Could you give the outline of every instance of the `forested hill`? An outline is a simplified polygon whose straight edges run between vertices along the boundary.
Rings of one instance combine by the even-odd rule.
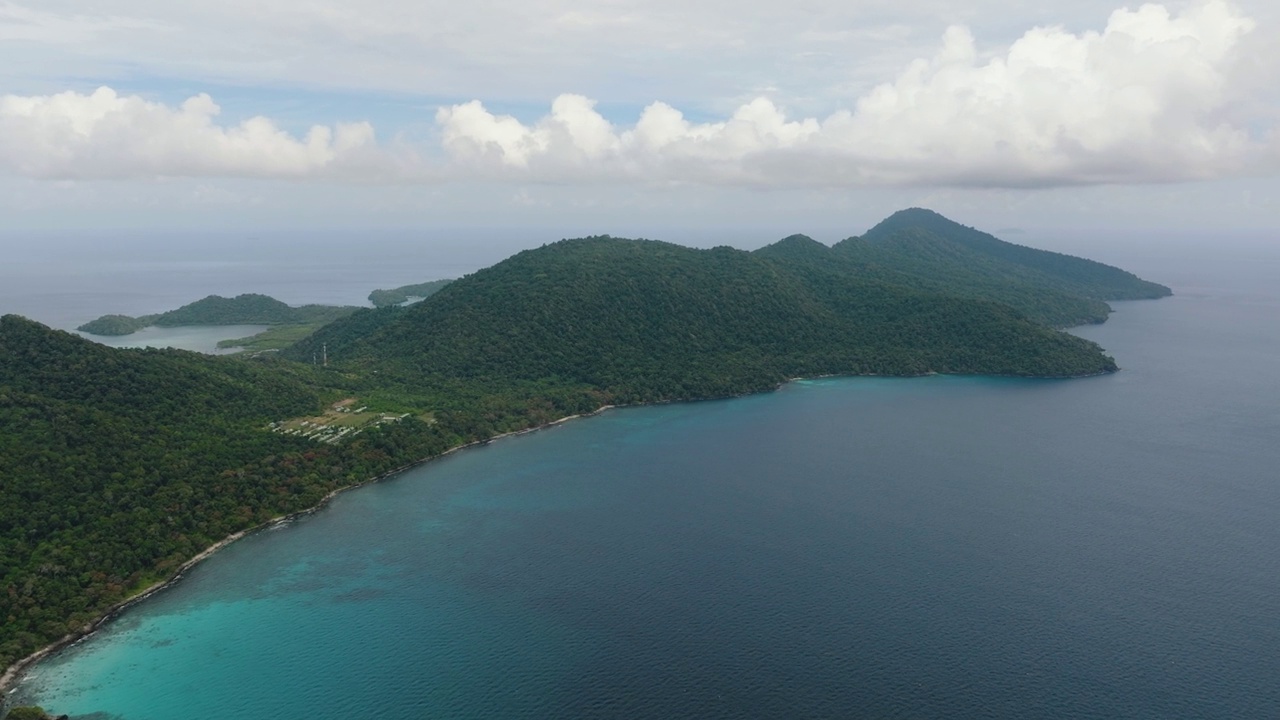
[[[457,281],[426,302],[405,308],[363,311],[329,325],[285,353],[304,360],[325,343],[331,363],[354,368],[376,368],[412,383],[431,385],[465,378],[494,388],[531,381],[588,386],[602,391],[614,402],[715,396],[764,389],[792,376],[867,373],[910,375],[932,372],[1048,376],[1072,376],[1115,370],[1115,364],[1094,344],[1041,325],[998,303],[926,292],[849,272],[819,271],[802,262],[726,248],[699,250],[661,242],[596,237],[562,241],[526,252]]]
[[[1064,377],[1114,371],[1117,366],[1096,344],[1051,328],[1098,303],[1104,318],[1107,298],[1162,294],[1162,288],[1084,260],[1031,254],[916,214],[832,248],[797,235],[753,253],[726,248],[700,250],[654,241],[596,237],[566,240],[527,251],[449,284],[423,303],[375,309],[323,308],[342,315],[276,357],[212,357],[182,351],[111,349],[15,316],[0,317],[0,667],[66,634],[224,537],[275,516],[312,506],[328,492],[462,444],[613,404],[715,397],[768,389],[789,377],[843,374],[913,375],[932,372]],[[123,321],[162,324],[298,323],[298,310],[262,295],[211,297],[170,313]],[[385,421],[329,443],[282,431],[287,422],[315,428],[316,412],[349,419],[344,409],[357,401]],[[329,367],[311,365],[326,343]]]
[[[152,325],[166,327],[186,326],[256,324],[267,325],[307,325],[327,322],[352,313],[357,308],[320,305],[291,306],[274,298],[259,294],[242,294],[232,298],[212,295],[168,312],[138,317],[119,315],[105,315],[76,329],[98,335],[127,335]]]
[[[872,242],[882,242],[905,230],[915,229],[925,231],[967,247],[988,257],[1035,270],[1080,294],[1107,300],[1153,299],[1172,295],[1168,287],[1141,279],[1129,272],[1096,261],[1015,244],[1000,240],[992,235],[955,222],[927,209],[915,208],[896,212],[864,234],[863,239]]]
[[[830,261],[841,261],[864,272],[894,282],[937,292],[996,300],[1020,310],[1035,319],[1058,328],[1104,321],[1110,310],[1107,300],[1153,299],[1170,295],[1170,288],[1140,279],[1124,270],[1086,259],[1009,243],[952,221],[932,211],[917,208],[897,212],[860,237],[852,237],[834,245]]]
[[[290,363],[219,358],[175,350],[117,350],[11,315],[0,318],[0,668],[83,625],[110,604],[171,573],[179,564],[223,537],[274,516],[310,507],[332,489],[358,482],[405,461],[379,444],[413,428],[409,424],[386,433],[369,432],[345,446],[331,447],[266,430],[267,422],[317,411],[328,391],[314,384],[311,368]],[[408,445],[405,454],[418,457],[442,450],[450,441],[425,433]]]

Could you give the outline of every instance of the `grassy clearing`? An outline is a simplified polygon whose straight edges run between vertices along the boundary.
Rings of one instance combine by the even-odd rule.
[[[219,349],[239,348],[246,352],[277,351],[289,346],[310,335],[329,321],[325,320],[317,323],[293,325],[280,325],[271,327],[257,334],[242,338],[222,340],[217,343]]]

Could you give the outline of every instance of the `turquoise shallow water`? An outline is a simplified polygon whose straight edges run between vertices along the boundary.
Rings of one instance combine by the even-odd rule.
[[[1278,298],[1265,285],[1207,281],[1160,302],[1126,303],[1108,324],[1078,331],[1108,347],[1125,371],[1075,382],[941,377],[906,380],[861,378],[797,382],[773,394],[723,401],[621,410],[450,456],[390,480],[343,496],[318,514],[234,544],[170,589],[32,672],[17,697],[75,717],[172,718],[528,717],[1239,718],[1280,717],[1280,448]]]

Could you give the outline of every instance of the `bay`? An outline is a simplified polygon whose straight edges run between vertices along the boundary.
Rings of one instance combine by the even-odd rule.
[[[101,336],[84,333],[78,333],[83,337],[111,347],[122,348],[168,347],[210,354],[231,354],[241,350],[237,347],[217,348],[219,341],[249,337],[268,329],[268,325],[216,325],[206,326],[147,327],[125,336]]]
[[[1124,369],[1115,375],[1067,382],[948,377],[831,379],[793,383],[772,394],[723,401],[624,409],[452,455],[346,495],[312,517],[240,541],[80,644],[35,667],[14,698],[77,717],[154,718],[538,717],[1227,718],[1280,716],[1275,669],[1280,667],[1280,448],[1280,392],[1274,256],[1262,263],[1168,263],[1167,274],[1143,273],[1173,283],[1179,295],[1159,302],[1120,303],[1108,324],[1076,330],[1106,346]]]

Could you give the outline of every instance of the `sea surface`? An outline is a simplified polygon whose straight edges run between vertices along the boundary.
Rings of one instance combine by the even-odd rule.
[[[1280,252],[1254,248],[1230,256],[1184,250],[1156,258],[1133,252],[1140,274],[1174,286],[1175,298],[1118,304],[1109,322],[1075,331],[1104,345],[1124,369],[1111,376],[1065,381],[962,377],[826,379],[791,383],[777,392],[731,400],[621,409],[461,452],[341,496],[319,513],[234,543],[169,590],[129,610],[96,635],[34,668],[13,698],[81,718],[137,720],[407,718],[1274,718],[1280,715],[1280,294]]]
[[[289,233],[258,237],[232,237],[192,234],[7,236],[0,230],[0,246],[6,253],[0,268],[0,314],[15,313],[67,332],[104,314],[145,315],[169,311],[210,295],[267,294],[294,306],[309,303],[371,307],[367,297],[372,290],[460,276],[493,263],[517,249],[509,239],[474,239],[467,245],[448,237],[423,237],[407,233],[364,237]],[[218,341],[253,336],[267,326],[150,327],[126,336],[111,337],[82,334],[85,338],[115,347],[170,347],[214,354],[237,352],[236,348],[217,350]]]
[[[170,347],[209,354],[230,354],[240,351],[238,347],[218,348],[217,344],[223,340],[246,338],[268,329],[268,325],[219,325],[207,326],[147,327],[131,334],[120,336],[101,336],[84,333],[76,333],[87,339],[116,348]]]

